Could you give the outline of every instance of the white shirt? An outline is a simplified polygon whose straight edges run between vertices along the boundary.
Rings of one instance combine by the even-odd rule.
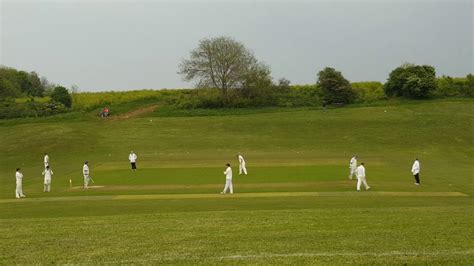
[[[43,176],[44,174],[44,179],[48,179],[50,180],[53,174],[53,171],[50,169],[46,170],[46,168],[42,173]]]
[[[84,164],[83,169],[83,175],[89,175],[89,168],[87,164]]]
[[[365,178],[365,167],[362,165],[361,165],[357,167],[357,178]]]
[[[50,156],[46,155],[44,157],[44,163],[47,164],[49,163],[49,157]]]
[[[226,175],[226,180],[232,180],[232,171],[231,167],[226,167],[228,168],[224,171],[224,175]]]
[[[357,159],[354,157],[352,157],[350,161],[350,163],[349,168],[351,169],[355,169],[357,166]]]
[[[135,163],[137,158],[137,155],[135,153],[131,153],[129,156],[129,160],[131,163]]]
[[[420,164],[418,160],[415,160],[414,164],[413,162],[412,170],[411,170],[413,174],[414,175],[418,174],[420,171]]]
[[[16,174],[16,182],[17,184],[21,184],[22,182],[23,174],[21,172],[17,171]]]
[[[242,155],[238,155],[239,162],[241,165],[245,165],[245,161]]]

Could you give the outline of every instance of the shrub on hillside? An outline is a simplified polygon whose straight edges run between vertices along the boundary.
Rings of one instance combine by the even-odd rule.
[[[54,101],[61,103],[65,106],[69,108],[72,106],[72,98],[70,94],[67,89],[61,86],[57,86],[59,87],[56,87],[51,95],[51,99]]]
[[[52,115],[66,112],[67,108],[61,103],[57,102],[40,102],[32,101],[22,102],[18,103],[14,101],[5,101],[0,103],[0,119],[6,119],[28,117],[39,117]]]
[[[355,98],[355,94],[353,90],[349,81],[343,77],[342,73],[333,68],[327,67],[318,73],[318,79],[317,84],[321,89],[323,93],[323,99],[329,103],[345,103],[345,104],[353,102]]]
[[[384,92],[383,85],[381,82],[373,81],[375,82],[355,82],[351,83],[353,89],[356,95],[355,100],[355,102],[360,103],[369,103],[385,99],[387,98]]]
[[[412,64],[404,64],[391,72],[387,81],[384,86],[384,90],[387,96],[394,97],[400,96],[410,98],[415,98],[417,99],[430,97],[436,89],[436,75],[434,67],[426,65],[421,66]]]
[[[0,99],[4,99],[9,97],[13,98],[25,96],[43,97],[45,90],[50,84],[48,83],[46,78],[41,79],[36,72],[28,72],[16,70],[16,69],[3,66],[0,66]]]
[[[462,92],[462,94],[463,96],[472,97],[474,96],[474,75],[470,74],[469,73],[466,77]]]

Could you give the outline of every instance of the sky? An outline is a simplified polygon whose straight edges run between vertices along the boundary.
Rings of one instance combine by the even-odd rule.
[[[193,82],[185,82],[177,72],[181,59],[188,58],[191,50],[197,47],[200,39],[222,36],[232,37],[254,52],[256,58],[270,66],[275,81],[283,77],[295,84],[312,84],[316,82],[317,72],[328,66],[336,68],[350,81],[386,81],[390,71],[406,62],[435,66],[438,75],[463,76],[473,72],[474,5],[472,0],[431,1],[427,0],[317,1],[301,0],[273,1],[269,0],[253,1],[183,0],[153,1],[149,0],[135,1],[11,0],[0,0],[0,65],[28,71],[35,71],[52,82],[66,86],[77,85],[80,91],[98,91],[173,88],[189,88],[193,86]]]

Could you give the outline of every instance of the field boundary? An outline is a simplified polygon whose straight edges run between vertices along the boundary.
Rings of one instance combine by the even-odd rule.
[[[137,195],[113,195],[91,196],[49,197],[14,199],[0,199],[0,203],[41,202],[71,201],[118,200],[140,200],[193,199],[212,199],[219,198],[228,199],[251,198],[284,197],[378,197],[382,196],[399,197],[464,197],[469,195],[459,192],[398,192],[376,191],[368,191],[360,192],[349,191],[345,192],[269,192],[228,194],[222,195],[217,193],[215,194],[159,194]]]

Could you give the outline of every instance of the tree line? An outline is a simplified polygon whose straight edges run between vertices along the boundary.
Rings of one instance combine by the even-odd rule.
[[[342,105],[354,103],[367,103],[397,97],[416,99],[425,99],[435,97],[474,97],[474,77],[471,73],[462,78],[453,78],[448,76],[436,77],[435,67],[406,63],[396,68],[388,74],[387,81],[383,84],[379,82],[349,82],[341,72],[328,66],[315,74],[315,84],[305,85],[291,85],[289,80],[282,78],[275,82],[272,77],[270,67],[257,59],[253,53],[241,43],[229,37],[217,37],[202,39],[196,48],[191,51],[188,58],[181,61],[178,72],[185,81],[195,82],[195,89],[170,91],[162,94],[157,100],[174,107],[184,109],[236,107],[266,107],[270,106],[285,107],[319,106],[324,105]],[[44,116],[69,111],[74,103],[72,95],[78,89],[73,87],[69,90],[62,86],[49,82],[45,77],[41,77],[35,72],[28,72],[0,66],[0,118],[35,116]],[[27,102],[17,102],[17,98],[28,98]],[[44,97],[45,101],[37,101],[37,97]],[[102,99],[102,103],[108,103],[107,99]]]
[[[51,83],[45,77],[41,77],[35,72],[29,72],[18,70],[0,65],[0,118],[26,117],[37,116],[45,116],[65,112],[72,106],[72,98],[70,93],[65,87]],[[17,98],[29,98],[24,102],[16,102]],[[40,101],[36,101],[37,98],[44,98]],[[48,97],[46,101],[44,99],[45,95]]]
[[[178,71],[185,81],[195,81],[196,88],[210,88],[220,90],[220,103],[214,102],[210,105],[210,91],[196,93],[196,97],[201,98],[203,107],[223,106],[274,105],[283,92],[288,92],[290,82],[284,78],[280,79],[277,83],[273,83],[269,66],[257,60],[253,53],[241,43],[229,37],[218,37],[200,40],[198,47],[191,51],[188,59],[182,60]],[[365,93],[369,92],[378,94],[379,98],[402,97],[417,99],[424,99],[432,97],[463,96],[473,97],[474,93],[474,78],[472,74],[468,74],[464,79],[455,79],[448,77],[437,78],[434,66],[418,65],[406,63],[391,72],[386,83],[377,87],[372,83],[367,90],[358,83],[356,88],[345,78],[341,72],[331,67],[327,67],[317,73],[316,82],[314,89],[321,103],[334,104],[347,104],[360,101],[361,92]],[[384,93],[380,96],[380,88]]]

